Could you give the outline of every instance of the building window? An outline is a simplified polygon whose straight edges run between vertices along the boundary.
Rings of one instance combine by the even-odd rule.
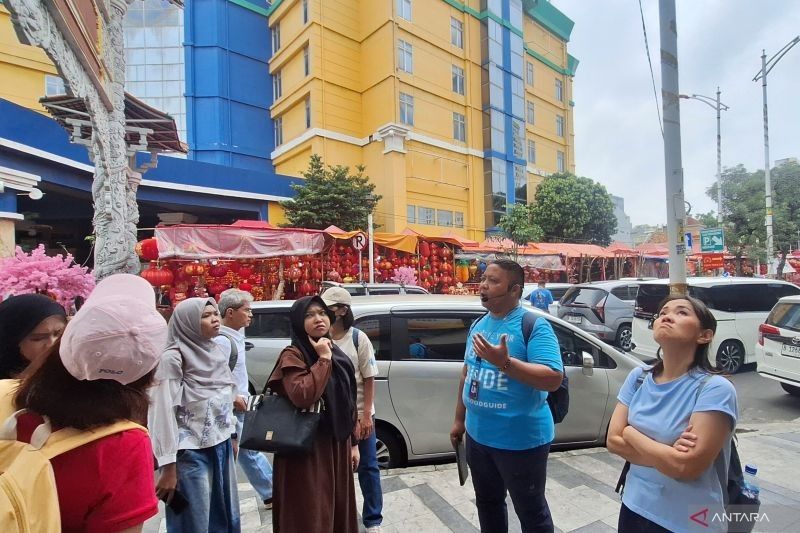
[[[306,76],[310,75],[310,56],[309,47],[307,44],[303,49],[304,72],[305,77]]]
[[[555,82],[555,97],[557,101],[563,102],[563,83],[561,79],[556,79]]]
[[[533,86],[534,84],[534,66],[532,62],[526,62],[526,83],[529,85]]]
[[[281,71],[277,71],[273,76],[273,86],[274,100],[281,98],[282,94],[282,75]]]
[[[459,48],[463,48],[463,22],[451,16],[451,44]]]
[[[565,133],[564,128],[564,117],[560,115],[556,115],[556,134],[561,137],[564,137]]]
[[[435,210],[432,208],[418,207],[418,218],[417,222],[420,224],[430,225],[434,225]]]
[[[407,205],[407,222],[410,223],[416,223],[416,206],[412,205],[408,204],[410,205]]]
[[[557,151],[557,171],[560,172],[565,172],[565,156],[564,152],[560,151]]]
[[[437,210],[437,225],[447,227],[453,227],[453,212],[448,210]]]
[[[302,0],[302,20],[303,24],[304,24],[308,23],[309,17],[308,4],[308,0]]]
[[[401,92],[399,97],[400,105],[400,121],[405,124],[414,126],[414,100],[413,96]]]
[[[305,99],[305,119],[306,129],[310,128],[311,126],[311,100],[309,95]]]
[[[532,125],[535,124],[535,111],[534,102],[531,101],[527,101],[526,116],[526,122]]]
[[[464,226],[464,216],[463,212],[454,211],[454,216],[453,223],[454,227],[463,228]]]
[[[456,112],[453,112],[453,133],[454,139],[458,141],[465,142],[466,140],[466,121],[464,115]]]
[[[465,95],[465,88],[464,69],[454,65],[452,67],[452,90],[457,93],[461,95]]]
[[[49,97],[53,96],[66,95],[66,88],[63,79],[57,76],[49,75],[45,75],[45,96]]]
[[[527,142],[527,147],[528,155],[527,159],[529,163],[535,164],[536,160],[536,145],[534,140],[528,139]]]
[[[280,28],[280,23],[276,23],[272,28],[272,48],[273,54],[279,50],[281,45]]]
[[[283,144],[283,138],[282,117],[277,117],[274,121],[274,128],[275,144],[276,148],[282,144]]]
[[[398,40],[398,69],[408,73],[413,73],[413,49],[412,44],[402,40]]]
[[[412,18],[412,0],[397,0],[397,12],[400,17],[411,22]]]

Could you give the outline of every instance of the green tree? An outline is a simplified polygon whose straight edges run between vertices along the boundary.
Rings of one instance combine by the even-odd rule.
[[[334,224],[345,231],[350,231],[367,228],[367,216],[373,212],[381,196],[374,194],[375,186],[364,173],[365,167],[360,165],[356,167],[357,173],[351,175],[349,167],[339,165],[325,167],[321,157],[315,153],[311,155],[308,169],[302,174],[306,182],[290,186],[296,191],[296,196],[290,200],[283,201],[279,204],[284,208],[288,222],[283,226],[322,229]]]
[[[524,246],[530,242],[539,241],[542,236],[542,231],[533,219],[532,207],[526,204],[515,204],[507,206],[507,212],[501,218],[498,225],[502,232],[502,236],[512,241],[513,245],[511,253],[513,259],[517,261],[520,247]]]
[[[700,213],[694,216],[705,228],[717,228],[719,223],[718,224],[716,213],[712,210],[706,213]]]
[[[588,178],[567,174],[556,174],[546,178],[537,188],[534,202],[532,208],[533,220],[544,232],[544,240],[548,242],[573,241],[589,242],[605,246],[610,243],[611,237],[617,230],[617,223],[611,198],[604,186]]]
[[[741,165],[723,170],[722,176],[722,209],[725,232],[726,244],[731,252],[737,257],[737,273],[740,273],[740,261],[743,256],[747,255],[754,259],[773,260],[765,255],[766,236],[765,223],[765,188],[763,171],[749,172]],[[781,278],[786,256],[797,240],[800,229],[800,165],[793,163],[787,163],[772,169],[771,174],[773,210],[773,236],[775,250],[781,253],[777,274]],[[709,197],[716,200],[717,190],[715,183],[706,191]]]

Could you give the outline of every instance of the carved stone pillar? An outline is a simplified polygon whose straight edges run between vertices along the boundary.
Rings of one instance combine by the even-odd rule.
[[[97,11],[102,20],[101,55],[106,70],[102,88],[98,88],[97,83],[87,72],[71,42],[62,32],[48,8],[53,8],[53,4],[46,0],[4,0],[11,14],[14,26],[21,41],[42,48],[52,60],[72,95],[85,99],[91,119],[93,133],[90,154],[95,166],[92,193],[95,211],[93,219],[95,235],[95,277],[99,280],[111,274],[121,272],[138,273],[139,262],[134,252],[138,214],[134,189],[131,195],[128,184],[125,132],[124,97],[125,63],[122,25],[128,4],[128,0],[96,0]]]

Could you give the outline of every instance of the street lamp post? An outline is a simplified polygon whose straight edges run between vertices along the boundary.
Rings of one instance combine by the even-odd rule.
[[[716,110],[717,134],[717,171],[716,175],[717,183],[717,220],[721,225],[722,219],[722,215],[721,211],[722,207],[721,182],[721,110],[728,111],[730,107],[720,102],[720,91],[718,86],[715,99],[707,96],[697,94],[687,95],[681,94],[679,98],[690,99],[695,99],[708,105]]]
[[[767,91],[767,75],[791,48],[800,42],[800,35],[797,35],[767,61],[765,50],[762,49],[762,69],[754,76],[753,81],[762,80],[763,108],[765,175],[765,189],[766,211],[765,221],[766,233],[766,247],[768,266],[768,274],[772,274],[772,268],[774,251],[772,198],[770,168],[769,149],[768,120]]]

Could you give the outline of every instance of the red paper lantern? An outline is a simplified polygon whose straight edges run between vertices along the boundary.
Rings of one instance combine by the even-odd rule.
[[[249,292],[253,287],[250,283],[245,282],[241,282],[238,287],[240,290]]]
[[[198,262],[188,263],[184,268],[184,272],[190,276],[202,276],[205,272],[205,266]]]
[[[156,238],[148,238],[137,243],[135,250],[139,257],[147,261],[158,260],[159,254]]]
[[[293,266],[289,268],[288,272],[288,276],[291,281],[296,283],[297,282],[301,279],[302,275],[302,271],[296,266]]]
[[[166,285],[170,285],[173,281],[174,277],[170,270],[163,268],[157,268],[152,264],[139,275],[155,287]]]
[[[228,272],[228,267],[224,264],[216,264],[218,265],[211,266],[208,271],[208,274],[213,277],[224,277]]]
[[[427,257],[431,255],[431,250],[429,245],[426,241],[422,241],[419,245],[419,252],[423,257]]]
[[[220,283],[213,283],[207,287],[208,293],[215,296],[218,296],[228,288],[226,284]]]

